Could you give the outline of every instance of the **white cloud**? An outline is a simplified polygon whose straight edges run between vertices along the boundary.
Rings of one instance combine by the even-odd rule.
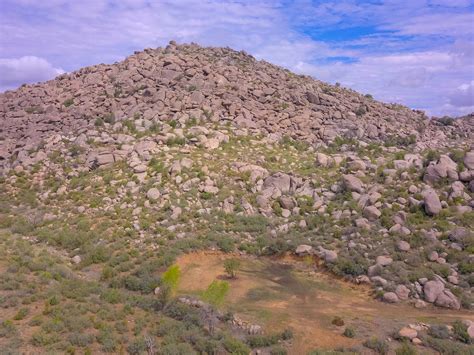
[[[0,91],[14,88],[26,83],[31,83],[48,80],[53,78],[65,72],[63,70],[55,67],[45,59],[34,56],[25,56],[23,57],[14,59],[0,58]]]

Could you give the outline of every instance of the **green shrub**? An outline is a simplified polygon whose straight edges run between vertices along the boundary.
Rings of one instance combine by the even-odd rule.
[[[25,318],[28,314],[29,313],[29,309],[25,307],[24,307],[20,309],[19,309],[15,316],[12,318],[15,320],[21,320]]]
[[[374,351],[379,354],[384,355],[388,353],[389,347],[387,343],[383,340],[374,337],[372,338],[367,340],[362,344],[366,347]]]
[[[462,342],[469,344],[471,343],[471,339],[469,335],[467,330],[468,328],[464,323],[458,320],[453,323],[453,332],[457,339]]]
[[[443,339],[448,339],[450,336],[450,332],[447,326],[445,325],[431,325],[431,327],[429,329],[428,334],[436,338]]]
[[[181,271],[179,266],[177,265],[171,265],[163,274],[161,278],[162,285],[164,285],[170,288],[170,290],[174,292],[177,289],[178,285],[181,275]]]
[[[94,336],[90,334],[79,333],[73,332],[75,333],[71,333],[68,337],[68,340],[72,345],[80,347],[85,347],[91,344],[94,340]]]
[[[279,345],[274,345],[270,350],[270,355],[286,355],[288,352],[284,347]]]
[[[134,339],[127,347],[127,352],[131,355],[139,355],[144,353],[147,349],[145,341],[143,338],[136,338],[138,339]]]
[[[234,278],[236,277],[236,273],[239,267],[240,267],[240,263],[238,259],[232,258],[233,259],[228,259],[224,261],[224,268],[227,274],[230,278]]]
[[[416,355],[417,353],[413,346],[412,346],[407,342],[403,342],[403,344],[395,350],[396,355]]]
[[[202,295],[202,299],[207,302],[215,306],[219,306],[223,304],[225,297],[229,290],[229,283],[225,281],[214,280],[207,288]]]
[[[68,98],[70,99],[66,99],[63,103],[64,106],[67,107],[68,107],[74,104],[74,102],[73,98]]]
[[[228,253],[233,251],[235,246],[235,243],[233,239],[229,237],[225,236],[222,237],[217,240],[217,245],[223,252]]]
[[[355,336],[355,330],[352,328],[349,327],[345,328],[345,329],[343,333],[344,336],[350,338],[354,338]]]
[[[226,350],[231,354],[240,355],[247,355],[252,351],[245,344],[238,340],[230,337],[228,337],[223,341],[223,345]]]

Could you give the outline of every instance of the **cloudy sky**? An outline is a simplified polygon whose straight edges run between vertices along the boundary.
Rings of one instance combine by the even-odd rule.
[[[17,87],[23,83],[47,80],[61,73],[71,71],[87,65],[119,61],[136,50],[166,45],[172,38],[179,43],[193,41],[203,45],[228,46],[238,50],[243,49],[257,57],[331,83],[337,82],[386,102],[398,102],[434,115],[461,115],[474,111],[474,0],[336,0],[322,1],[294,0],[40,0],[0,0],[0,91]]]

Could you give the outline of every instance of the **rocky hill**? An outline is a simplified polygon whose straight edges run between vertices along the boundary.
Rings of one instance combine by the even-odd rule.
[[[397,105],[386,105],[358,93],[300,76],[231,49],[171,44],[167,47],[136,53],[121,63],[86,68],[45,83],[23,87],[0,95],[1,126],[0,229],[0,348],[9,353],[119,353],[142,354],[247,353],[279,354],[292,353],[292,331],[282,329],[272,333],[272,319],[268,313],[230,314],[217,300],[216,287],[229,284],[212,283],[206,293],[176,294],[180,271],[173,266],[178,256],[197,250],[216,250],[238,257],[264,258],[291,254],[291,260],[300,260],[308,276],[322,270],[349,282],[352,288],[371,290],[371,296],[387,308],[400,303],[433,322],[402,323],[394,307],[390,317],[367,323],[362,310],[340,314],[336,320],[322,320],[327,336],[347,345],[350,337],[351,352],[363,353],[415,346],[429,353],[468,353],[474,330],[472,319],[474,276],[474,174],[473,115],[456,120],[442,118],[428,120],[423,114]],[[255,285],[249,294],[255,302],[272,296],[271,292]],[[305,336],[295,332],[295,343]],[[240,320],[249,316],[253,322]]]
[[[0,94],[0,117],[1,123],[0,164],[9,168],[11,155],[23,155],[53,133],[72,134],[83,131],[102,121],[109,124],[132,119],[140,130],[171,121],[183,124],[192,119],[205,119],[211,122],[230,123],[264,135],[275,134],[279,136],[285,135],[312,143],[333,141],[337,137],[353,138],[366,141],[393,141],[399,144],[417,143],[419,148],[447,145],[460,139],[473,139],[473,120],[457,120],[445,125],[432,124],[423,113],[395,104],[384,104],[353,91],[298,75],[263,61],[258,61],[248,54],[225,48],[203,48],[197,45],[177,45],[173,41],[166,48],[150,49],[138,52],[119,63],[88,67],[44,83],[23,86],[19,89]]]

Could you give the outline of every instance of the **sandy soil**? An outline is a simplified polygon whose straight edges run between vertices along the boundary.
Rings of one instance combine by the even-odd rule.
[[[474,312],[445,310],[429,306],[422,310],[415,309],[411,304],[403,303],[394,305],[383,303],[372,298],[370,287],[356,285],[340,280],[318,269],[314,270],[314,265],[309,267],[302,262],[288,257],[279,259],[239,257],[241,264],[237,279],[230,280],[230,290],[227,296],[224,308],[233,312],[241,318],[264,326],[267,331],[280,331],[286,328],[292,329],[295,335],[290,354],[303,354],[315,348],[351,347],[357,345],[370,336],[385,336],[407,324],[421,322],[431,323],[450,322],[459,318],[474,319]],[[198,252],[181,256],[177,262],[182,270],[182,279],[179,287],[180,293],[197,294],[205,289],[213,280],[225,278],[223,263],[226,258],[238,257],[217,252]],[[345,326],[340,327],[330,324],[335,316],[342,317],[346,324],[356,329],[358,335],[352,339],[342,336]]]

